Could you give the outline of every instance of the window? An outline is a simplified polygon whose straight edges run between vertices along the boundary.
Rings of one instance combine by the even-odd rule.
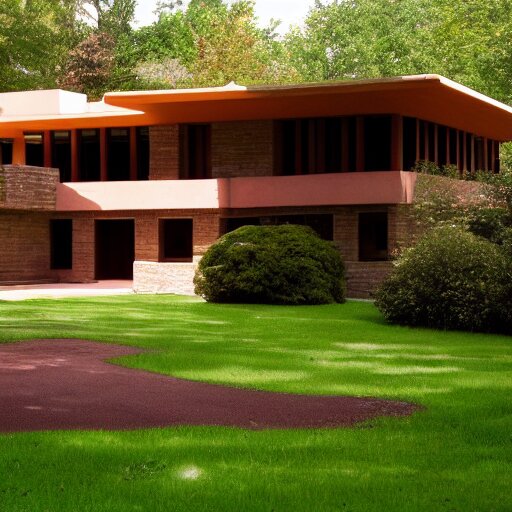
[[[364,171],[381,171],[390,170],[391,166],[391,116],[379,116],[371,117],[364,117]]]
[[[403,122],[403,169],[409,171],[414,168],[416,161],[417,126],[417,122],[415,118],[408,117],[404,117]]]
[[[210,125],[193,124],[191,125],[182,125],[180,131],[180,175],[181,179],[206,179],[211,178],[211,130]]]
[[[7,165],[12,164],[13,150],[13,143],[12,139],[0,139],[0,164]]]
[[[101,172],[100,169],[100,146],[99,129],[88,129],[86,130],[79,130],[78,135],[79,171],[79,181],[99,181]]]
[[[25,150],[26,158],[25,156],[26,165],[40,167],[44,167],[44,148],[43,133],[24,133],[25,145]]]
[[[150,149],[149,138],[149,127],[138,127],[136,130],[137,152],[137,180],[148,180],[149,178]]]
[[[193,223],[192,219],[160,219],[160,237],[159,241],[160,255],[160,261],[191,262],[193,257]]]
[[[51,269],[72,269],[72,219],[59,219],[50,221],[50,229]]]
[[[373,261],[386,260],[388,257],[388,222],[387,213],[377,213],[359,213],[359,261]]]
[[[71,181],[71,135],[69,131],[55,131],[51,133],[51,145],[52,167],[60,169],[60,182],[67,182]]]
[[[107,176],[109,181],[126,181],[130,180],[130,132],[128,128],[111,128],[107,130]]]
[[[300,119],[280,121],[275,124],[275,173],[279,175],[313,174],[318,173],[332,173],[353,170],[355,159],[355,118],[347,118],[333,117],[327,118]]]

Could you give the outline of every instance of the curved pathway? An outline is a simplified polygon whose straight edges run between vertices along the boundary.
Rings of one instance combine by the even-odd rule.
[[[409,403],[351,397],[298,395],[249,390],[184,380],[140,370],[126,368],[107,363],[105,359],[140,353],[138,348],[79,340],[62,339],[58,340],[37,340],[0,345],[0,432],[77,429],[131,429],[180,425],[211,425],[241,427],[253,429],[276,428],[310,428],[347,426],[373,417],[408,415],[419,408]]]

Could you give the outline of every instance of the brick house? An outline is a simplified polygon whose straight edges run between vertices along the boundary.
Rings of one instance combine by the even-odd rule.
[[[412,228],[403,207],[414,200],[415,173],[410,171],[418,159],[457,166],[461,173],[482,169],[499,172],[499,143],[512,140],[512,109],[436,74],[374,80],[300,85],[243,87],[232,84],[220,88],[107,93],[101,102],[89,103],[84,95],[59,90],[0,93],[0,284],[39,281],[87,282],[103,279],[133,279],[135,291],[192,293],[192,277],[197,260],[220,235],[244,224],[300,223],[312,226],[322,237],[335,241],[347,265],[349,297],[367,297],[390,269],[389,257]]]

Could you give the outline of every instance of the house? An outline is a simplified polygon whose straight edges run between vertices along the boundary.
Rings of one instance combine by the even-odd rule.
[[[221,234],[245,224],[299,223],[312,226],[322,237],[335,241],[347,265],[349,297],[367,297],[390,270],[390,256],[412,227],[403,207],[414,200],[415,162],[419,160],[456,165],[461,173],[482,169],[499,172],[499,144],[512,139],[512,108],[437,75],[422,75],[373,80],[278,86],[241,87],[233,83],[221,88],[107,93],[101,102],[88,103],[84,95],[59,90],[2,93],[0,101],[0,284],[39,281],[88,282],[104,279],[133,279],[135,291],[191,293],[194,268],[202,254]]]

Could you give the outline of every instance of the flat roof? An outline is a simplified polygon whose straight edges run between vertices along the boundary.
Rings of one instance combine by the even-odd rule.
[[[396,114],[418,118],[470,132],[501,141],[512,140],[512,108],[506,105],[439,75],[425,74],[380,79],[264,86],[242,86],[232,83],[222,87],[187,89],[117,92],[106,93],[95,112],[86,112],[79,114],[61,114],[17,117],[0,115],[0,136],[8,129],[35,130],[115,126],[234,121],[327,116],[381,114]]]

